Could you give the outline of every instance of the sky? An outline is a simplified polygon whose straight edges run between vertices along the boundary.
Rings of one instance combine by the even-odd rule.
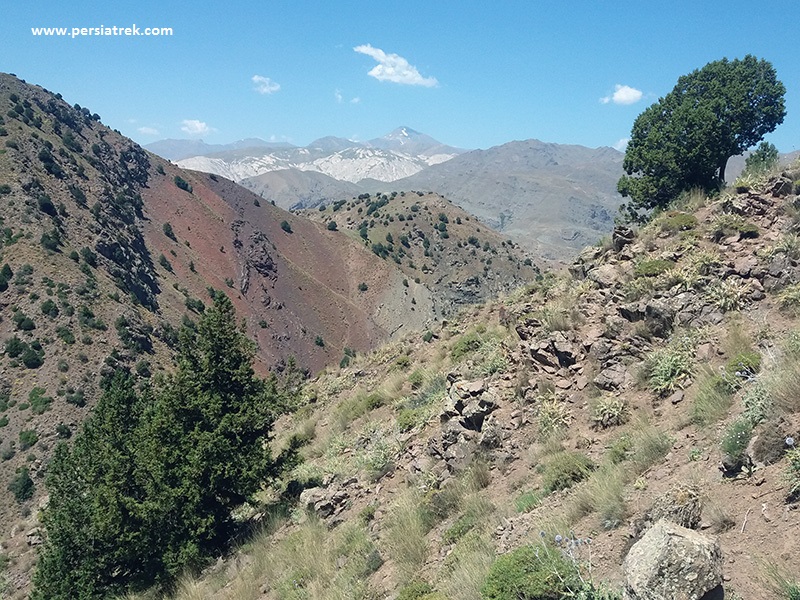
[[[50,90],[101,115],[104,123],[143,144],[166,138],[201,139],[212,144],[252,137],[303,145],[329,135],[362,141],[381,136],[399,126],[407,126],[453,146],[474,150],[532,137],[547,142],[623,148],[637,114],[671,90],[679,77],[720,58],[742,58],[748,53],[771,62],[786,87],[787,118],[767,139],[785,153],[800,149],[800,45],[795,29],[800,11],[797,1],[679,0],[670,2],[578,0],[564,2],[441,0],[391,2],[272,0],[245,2],[177,1],[41,0],[6,2],[0,24],[0,69]],[[172,28],[172,35],[71,35],[73,28]],[[67,27],[68,36],[33,35],[32,28]]]

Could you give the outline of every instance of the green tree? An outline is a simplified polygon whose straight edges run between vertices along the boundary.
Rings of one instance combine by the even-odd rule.
[[[137,464],[136,435],[145,404],[137,394],[132,380],[124,372],[118,372],[112,379],[91,415],[84,424],[71,450],[63,441],[57,446],[48,471],[47,484],[50,500],[41,517],[47,533],[34,578],[33,599],[99,598],[133,589],[140,589],[155,582],[161,569],[157,559],[159,530],[150,527],[162,526],[147,516],[153,513],[152,500],[145,498],[141,484],[142,472]]]
[[[762,141],[756,149],[746,158],[745,165],[745,173],[762,173],[767,171],[774,167],[778,162],[779,158],[779,153],[777,147],[767,141]]]
[[[671,92],[641,113],[634,123],[623,164],[626,174],[618,181],[618,192],[631,199],[628,212],[633,218],[639,209],[663,208],[681,192],[696,187],[711,189],[723,182],[728,159],[743,152],[757,143],[782,122],[785,115],[784,96],[786,87],[777,79],[775,70],[769,62],[748,55],[743,59],[713,61],[702,68],[680,78]]]
[[[237,326],[233,305],[225,294],[216,294],[213,306],[204,313],[195,329],[182,329],[176,370],[154,391],[138,396],[128,374],[116,373],[71,450],[60,445],[51,464],[48,485],[51,499],[43,517],[47,534],[35,580],[34,599],[98,598],[155,585],[168,589],[183,570],[195,571],[225,548],[235,531],[231,511],[251,497],[280,467],[282,459],[272,461],[267,441],[275,418],[284,404],[276,379],[257,379],[252,368],[254,347]]]

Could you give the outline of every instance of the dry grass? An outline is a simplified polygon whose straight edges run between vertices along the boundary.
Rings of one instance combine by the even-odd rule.
[[[477,600],[481,598],[480,592],[486,577],[495,559],[495,554],[492,543],[488,535],[479,535],[471,531],[459,541],[445,562],[445,568],[442,572],[442,578],[437,587],[443,591],[449,600]]]
[[[415,490],[409,490],[399,497],[392,508],[389,520],[391,524],[386,534],[385,541],[385,547],[386,555],[391,558],[399,573],[407,582],[417,575],[427,559],[429,552],[429,545],[426,537],[430,526],[430,520],[424,509],[421,497]]]
[[[575,493],[574,502],[569,513],[570,520],[577,520],[588,514],[596,513],[602,528],[607,530],[616,528],[623,523],[627,513],[627,509],[624,496],[624,491],[626,483],[625,465],[618,465],[606,464],[599,469],[585,482],[579,486]]]

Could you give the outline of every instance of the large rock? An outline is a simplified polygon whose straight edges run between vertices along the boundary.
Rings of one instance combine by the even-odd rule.
[[[722,554],[718,540],[662,519],[655,524],[630,550],[623,563],[625,579],[625,600],[698,600],[722,583]]]

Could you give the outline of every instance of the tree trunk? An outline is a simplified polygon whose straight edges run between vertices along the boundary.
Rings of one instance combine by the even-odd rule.
[[[725,172],[727,164],[728,158],[727,156],[720,160],[718,178],[721,185],[725,185]]]

